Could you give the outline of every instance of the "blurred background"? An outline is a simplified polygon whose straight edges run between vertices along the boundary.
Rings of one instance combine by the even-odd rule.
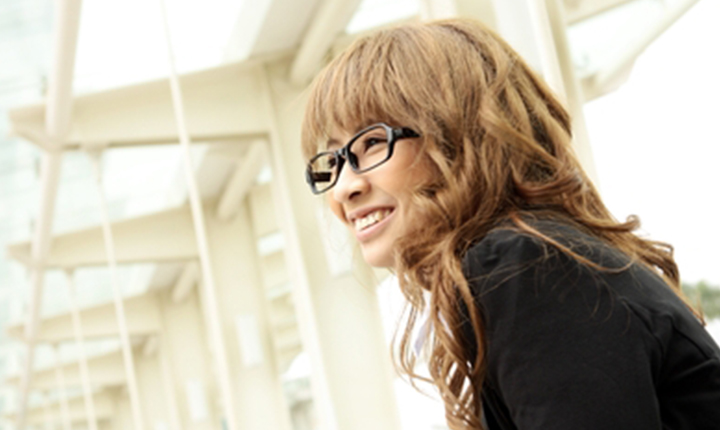
[[[387,349],[403,303],[391,275],[370,269],[353,256],[351,240],[306,188],[299,148],[299,129],[306,87],[320,68],[359,35],[395,23],[459,16],[480,20],[504,36],[548,82],[573,113],[577,153],[618,220],[638,213],[644,236],[674,244],[686,292],[705,309],[710,333],[720,341],[720,280],[718,214],[720,137],[716,130],[720,116],[719,1],[689,0],[127,0],[0,0],[0,243],[5,251],[0,265],[0,429],[80,429],[445,430],[442,406],[429,387],[423,396],[395,377]]]

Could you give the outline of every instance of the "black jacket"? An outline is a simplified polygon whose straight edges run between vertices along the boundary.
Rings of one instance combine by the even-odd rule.
[[[483,394],[483,409],[489,429],[596,430],[720,429],[720,349],[695,317],[659,276],[638,263],[622,270],[630,262],[623,254],[568,225],[552,221],[537,221],[535,226],[579,254],[611,270],[598,270],[585,266],[537,238],[509,229],[494,230],[469,250],[462,264],[486,326],[487,370]]]

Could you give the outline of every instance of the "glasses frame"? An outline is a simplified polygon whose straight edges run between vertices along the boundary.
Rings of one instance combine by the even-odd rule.
[[[417,138],[421,135],[409,128],[405,127],[393,127],[381,122],[369,126],[362,129],[358,132],[341,148],[337,150],[320,152],[311,158],[306,167],[305,177],[307,182],[310,187],[313,194],[321,194],[333,188],[336,184],[340,175],[346,159],[353,172],[361,174],[376,168],[389,160],[393,156],[395,143],[399,140],[409,138]],[[388,145],[387,156],[382,160],[371,166],[364,169],[359,168],[357,159],[355,154],[350,151],[350,146],[366,133],[379,127],[384,129],[388,138]],[[313,179],[313,173],[311,167],[314,161],[320,158],[331,154],[335,160],[337,168],[337,173],[333,181],[325,188],[318,190]]]
[[[310,159],[305,170],[305,180],[310,186],[310,190],[315,194],[321,194],[329,190],[336,185],[346,159],[354,173],[364,173],[382,165],[391,158],[395,149],[395,144],[398,140],[419,137],[421,136],[416,131],[407,127],[392,127],[382,122],[368,126],[359,131],[340,149],[333,151],[324,151],[317,154]],[[379,127],[385,129],[385,133],[388,138],[388,147],[387,156],[382,160],[364,169],[359,169],[357,158],[350,150],[350,146],[366,133]],[[331,184],[321,190],[318,190],[313,179],[312,164],[316,159],[330,155],[335,158],[335,163],[337,167],[337,174]]]

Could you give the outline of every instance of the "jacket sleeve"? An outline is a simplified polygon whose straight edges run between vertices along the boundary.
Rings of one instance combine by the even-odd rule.
[[[598,271],[579,264],[574,259],[531,237],[507,230],[501,230],[492,233],[468,251],[462,264],[486,326],[486,386],[497,394],[509,418],[518,429],[569,430],[628,430],[661,429],[661,420],[654,384],[659,345],[648,329],[615,292],[617,288],[632,288],[632,276]]]

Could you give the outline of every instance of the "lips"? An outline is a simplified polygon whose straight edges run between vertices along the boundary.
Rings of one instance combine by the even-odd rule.
[[[356,232],[359,232],[368,228],[382,221],[395,211],[393,206],[382,206],[378,205],[376,206],[368,206],[361,208],[346,212],[346,217],[347,223],[351,225]]]
[[[376,224],[384,219],[389,216],[393,209],[385,208],[380,208],[368,213],[361,217],[354,219],[353,223],[356,231],[359,232],[364,230]]]

